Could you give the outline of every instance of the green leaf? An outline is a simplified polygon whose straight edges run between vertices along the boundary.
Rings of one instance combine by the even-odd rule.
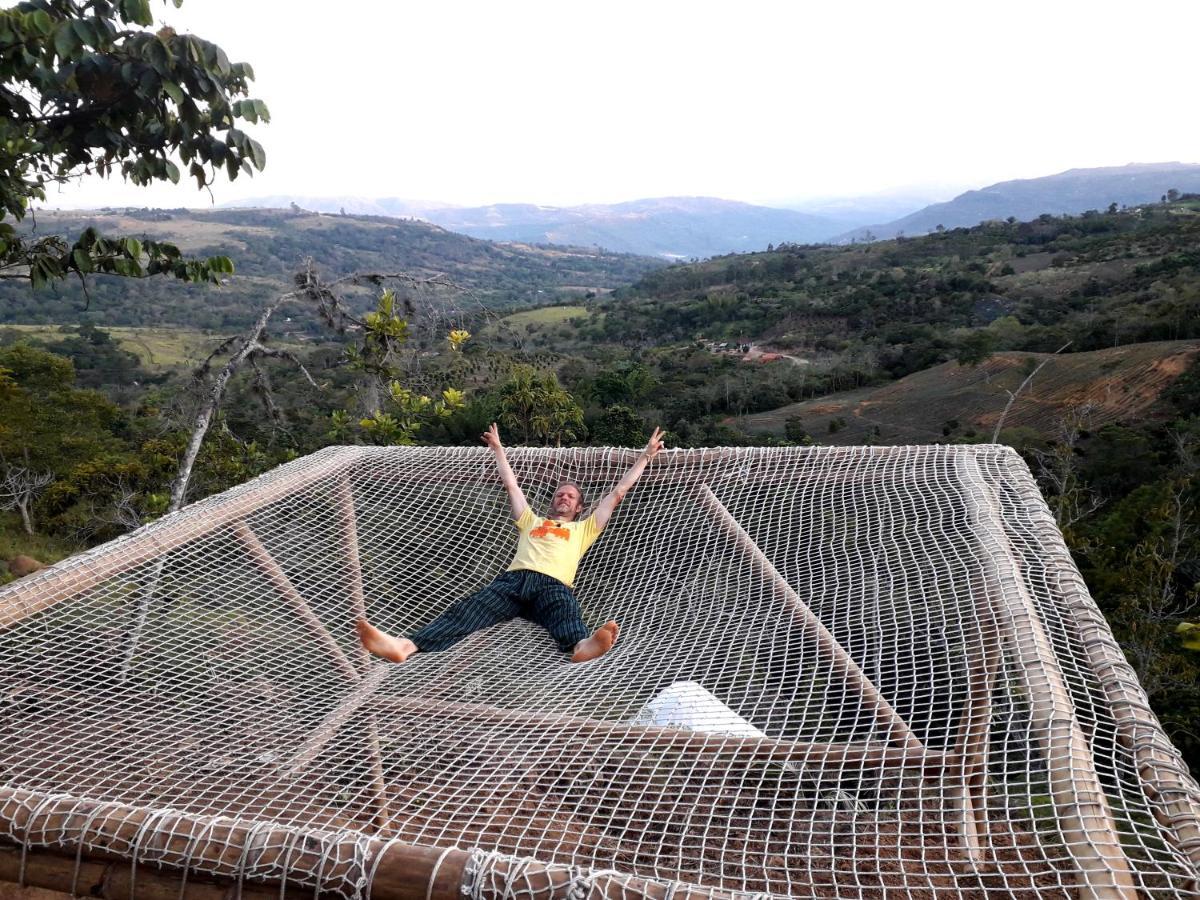
[[[266,162],[265,149],[256,141],[250,138],[249,143],[249,148],[252,161],[256,168],[261,171],[265,168]]]
[[[128,237],[123,240],[123,248],[125,253],[130,257],[136,259],[140,257],[142,253],[142,243],[137,239],[132,237]]]
[[[167,160],[165,163],[165,168],[167,176],[172,183],[178,183],[180,179],[181,175],[179,168],[171,161]]]
[[[1176,633],[1180,636],[1183,648],[1200,652],[1200,624],[1183,622],[1179,624],[1176,629]]]
[[[93,271],[93,264],[90,255],[83,249],[78,248],[73,251],[72,256],[77,271],[84,274],[89,273]]]
[[[96,31],[89,22],[85,20],[77,19],[71,22],[71,27],[82,45],[89,46],[94,46],[98,43]]]
[[[54,45],[55,51],[62,61],[69,58],[77,46],[77,39],[70,22],[63,22],[56,30],[54,36]]]
[[[54,31],[55,27],[53,19],[43,10],[38,9],[34,11],[29,17],[32,24],[41,34],[48,36]]]
[[[185,95],[179,85],[172,81],[164,80],[162,84],[163,91],[177,104],[182,103]]]
[[[143,26],[152,25],[153,19],[148,0],[122,0],[121,5],[122,14],[124,19]]]

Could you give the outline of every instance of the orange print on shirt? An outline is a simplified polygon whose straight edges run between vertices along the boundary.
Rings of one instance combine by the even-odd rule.
[[[542,538],[549,536],[554,536],[566,540],[570,540],[570,531],[549,520],[544,520],[542,524],[531,531],[531,537]]]

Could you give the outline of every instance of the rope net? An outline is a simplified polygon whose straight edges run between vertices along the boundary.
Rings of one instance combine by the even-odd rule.
[[[237,881],[274,880],[355,899],[368,889],[382,852],[395,845],[471,849],[462,890],[476,897],[585,897],[603,876],[606,896],[670,897],[677,890],[711,896],[1060,898],[1200,897],[1200,796],[1085,588],[1023,462],[1007,447],[668,450],[658,456],[582,564],[575,587],[591,627],[615,617],[622,631],[615,650],[589,663],[571,664],[542,629],[520,619],[477,633],[450,650],[394,665],[366,657],[352,629],[362,611],[393,634],[415,629],[507,567],[516,540],[492,456],[484,449],[330,447],[0,591],[0,842],[84,859],[95,853]],[[534,510],[543,510],[560,479],[573,478],[591,499],[611,488],[635,457],[630,450],[513,450],[508,456]]]

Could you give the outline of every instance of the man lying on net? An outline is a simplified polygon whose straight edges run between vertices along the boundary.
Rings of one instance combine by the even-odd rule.
[[[361,618],[356,625],[362,643],[370,653],[401,663],[418,651],[433,652],[445,650],[472,633],[519,616],[543,626],[575,663],[592,660],[606,653],[618,639],[619,625],[612,619],[590,633],[571,588],[579,561],[605,528],[618,504],[640,478],[647,464],[663,447],[661,430],[656,428],[639,458],[584,522],[575,521],[585,505],[579,486],[569,480],[560,484],[553,495],[550,517],[535,516],[515,478],[499,436],[495,423],[481,437],[495,455],[502,483],[507,491],[512,517],[520,535],[515,556],[507,571],[477,592],[454,603],[431,623],[405,637],[388,635]]]

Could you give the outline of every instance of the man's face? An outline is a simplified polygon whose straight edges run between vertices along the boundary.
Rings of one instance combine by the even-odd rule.
[[[572,522],[579,513],[582,507],[582,499],[579,490],[573,485],[565,484],[558,488],[553,497],[551,507],[553,517]]]

